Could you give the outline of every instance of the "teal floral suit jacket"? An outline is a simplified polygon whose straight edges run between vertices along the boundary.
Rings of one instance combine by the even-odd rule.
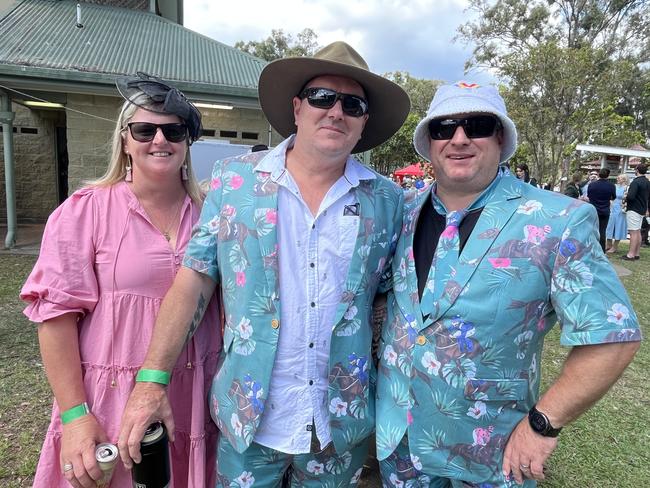
[[[567,346],[641,340],[638,322],[625,291],[599,245],[596,213],[592,205],[527,185],[508,174],[498,179],[454,269],[435,269],[434,262],[431,273],[445,273],[445,294],[426,320],[420,310],[413,254],[413,235],[424,200],[431,197],[431,190],[407,198],[402,235],[399,239],[393,263],[394,290],[388,296],[388,317],[381,336],[377,392],[377,458],[386,459],[407,432],[411,455],[425,472],[473,483],[498,477],[505,443],[514,426],[525,416],[538,398],[541,356],[544,337],[558,320],[561,325],[561,343]]]
[[[276,230],[278,202],[278,186],[267,173],[255,169],[262,157],[284,158],[286,147],[284,143],[269,153],[259,152],[224,160],[215,164],[209,193],[184,259],[184,265],[209,276],[221,285],[225,317],[223,350],[219,368],[213,382],[210,398],[212,418],[236,450],[243,452],[251,443],[264,412],[280,329],[280,298],[278,294],[278,246]],[[390,270],[390,262],[401,226],[403,211],[403,192],[379,174],[375,179],[363,180],[354,190],[359,206],[359,231],[348,274],[332,328],[332,337],[330,351],[328,405],[333,442],[338,453],[343,453],[374,432],[375,418],[374,398],[376,370],[370,356],[372,339],[371,309],[374,297],[381,284],[384,273]]]

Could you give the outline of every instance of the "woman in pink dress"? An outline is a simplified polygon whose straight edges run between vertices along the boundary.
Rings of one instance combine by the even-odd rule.
[[[28,304],[24,314],[36,323],[44,366],[55,400],[34,483],[35,488],[93,487],[102,474],[95,460],[95,445],[106,441],[116,444],[122,412],[149,344],[158,309],[179,268],[193,225],[199,218],[202,195],[190,168],[189,145],[201,135],[200,113],[178,90],[146,75],[118,81],[118,89],[125,98],[113,139],[112,155],[105,175],[69,197],[48,219],[38,260],[20,294]],[[221,335],[216,306],[211,302],[202,323],[188,340],[172,374],[169,389],[176,427],[175,440],[170,446],[173,484],[176,488],[214,486],[214,461],[217,431],[207,412],[207,394],[221,348]],[[110,487],[132,487],[130,474],[118,461]]]

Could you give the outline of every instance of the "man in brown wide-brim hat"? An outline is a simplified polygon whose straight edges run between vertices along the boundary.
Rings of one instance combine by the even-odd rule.
[[[270,151],[254,152],[216,163],[200,223],[187,249],[182,268],[163,303],[143,370],[170,372],[186,338],[193,333],[217,284],[221,285],[225,321],[221,364],[213,382],[209,402],[213,417],[221,432],[217,457],[217,486],[278,486],[288,469],[294,486],[343,486],[358,481],[374,427],[374,366],[371,356],[371,306],[376,293],[385,289],[382,277],[390,268],[393,249],[402,224],[403,197],[399,187],[351,157],[351,153],[370,150],[388,139],[400,128],[410,109],[410,99],[398,85],[370,72],[363,58],[345,42],[335,42],[310,57],[280,59],[264,67],[259,84],[260,103],[267,119],[286,140]],[[130,446],[123,460],[139,459],[139,441],[148,423],[161,418],[173,434],[173,420],[163,385],[147,380],[137,383],[123,420],[120,444]]]

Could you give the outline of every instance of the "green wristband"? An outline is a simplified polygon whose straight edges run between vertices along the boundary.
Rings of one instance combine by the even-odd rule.
[[[64,425],[69,423],[76,419],[81,417],[90,413],[89,405],[85,402],[75,406],[65,411],[60,414],[61,420]]]
[[[144,369],[140,369],[136,377],[136,382],[150,382],[168,385],[170,381],[171,374],[165,371],[158,370]]]

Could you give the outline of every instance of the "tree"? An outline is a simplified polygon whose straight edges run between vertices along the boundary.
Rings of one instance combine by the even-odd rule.
[[[415,151],[412,140],[415,129],[421,117],[411,111],[407,117],[403,125],[389,140],[372,150],[371,164],[379,173],[387,175],[402,167],[415,163],[423,160]]]
[[[406,91],[410,98],[411,102],[411,112],[421,117],[425,116],[434,94],[441,83],[440,81],[423,79],[412,77],[407,71],[397,71],[383,74],[382,76],[394,82],[402,87]]]
[[[418,123],[425,115],[435,92],[440,85],[441,81],[421,79],[413,77],[407,72],[398,71],[384,74],[383,76],[401,86],[407,93],[411,100],[411,110],[406,120],[398,132],[383,144],[372,150],[372,165],[378,172],[387,175],[404,166],[423,160],[415,151],[413,144],[413,134]]]
[[[234,46],[235,48],[270,62],[277,59],[295,56],[312,56],[319,48],[317,41],[318,36],[311,28],[306,28],[297,34],[295,42],[292,34],[285,34],[282,29],[273,29],[270,36],[266,40],[260,41],[238,41]]]
[[[567,175],[576,143],[594,141],[606,134],[609,140],[626,140],[624,132],[631,128],[612,115],[612,110],[644,110],[643,91],[638,88],[638,77],[644,72],[643,63],[650,59],[650,17],[646,0],[496,0],[471,0],[469,8],[479,14],[478,19],[459,27],[459,38],[476,45],[466,66],[487,66],[507,83],[502,92],[520,133],[520,140],[530,157],[532,173],[541,181]],[[632,117],[636,124],[643,119]]]

